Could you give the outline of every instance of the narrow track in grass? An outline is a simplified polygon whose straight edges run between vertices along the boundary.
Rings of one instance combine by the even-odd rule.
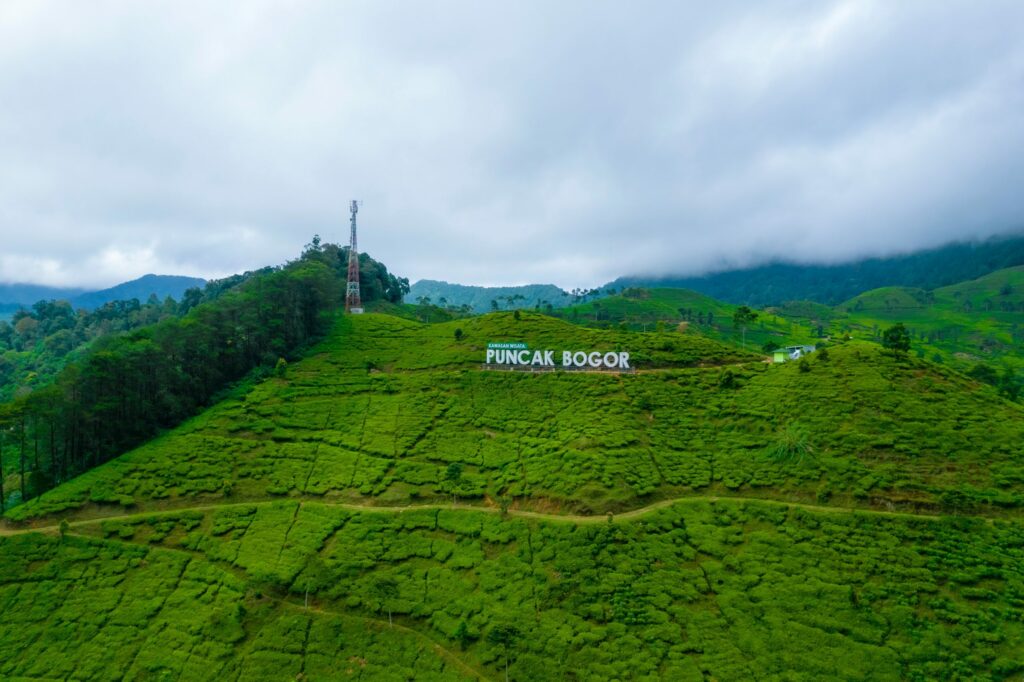
[[[478,680],[487,680],[492,679],[489,675],[477,669],[462,659],[455,653],[421,631],[398,623],[386,623],[383,619],[364,616],[341,610],[334,610],[316,606],[306,606],[286,598],[279,600],[279,603],[288,608],[302,612],[309,612],[349,619],[356,620],[382,628],[393,628],[411,634],[420,640],[431,645],[432,650],[443,659],[452,663],[463,672]]]
[[[283,498],[275,500],[258,500],[178,507],[113,515],[99,515],[91,518],[68,521],[68,527],[72,528],[109,521],[121,521],[178,514],[190,511],[207,512],[225,508],[266,506],[283,501],[297,501],[299,505],[310,504],[340,508],[361,513],[398,513],[427,510],[454,510],[496,514],[559,523],[568,523],[580,525],[638,520],[659,510],[678,504],[718,503],[733,504],[752,503],[804,510],[816,513],[857,514],[887,518],[938,520],[947,515],[879,510],[864,508],[818,505],[796,502],[748,497],[708,495],[670,498],[628,511],[598,515],[561,514],[514,509],[503,510],[498,507],[460,503],[432,503],[388,506],[322,501],[298,498]],[[0,537],[35,532],[59,532],[59,523],[50,525],[17,527],[0,526]],[[993,518],[969,515],[964,518],[982,519],[992,524]]]

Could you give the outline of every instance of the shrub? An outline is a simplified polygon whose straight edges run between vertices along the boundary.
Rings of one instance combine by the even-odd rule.
[[[781,432],[776,442],[768,448],[768,456],[777,462],[800,464],[814,459],[814,449],[805,430],[796,424],[789,424]]]

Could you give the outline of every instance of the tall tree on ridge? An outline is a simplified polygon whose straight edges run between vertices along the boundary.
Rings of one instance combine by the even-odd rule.
[[[897,323],[897,324],[885,330],[882,336],[882,346],[892,351],[894,357],[899,357],[900,354],[905,353],[910,349],[911,342],[909,333],[903,323]]]
[[[742,332],[742,344],[745,349],[745,335],[749,324],[753,323],[758,318],[758,313],[754,311],[744,304],[735,310],[733,317],[734,325],[740,328]]]

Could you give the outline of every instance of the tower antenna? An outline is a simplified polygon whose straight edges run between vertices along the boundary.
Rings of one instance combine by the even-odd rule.
[[[347,313],[356,314],[363,313],[360,296],[359,273],[359,264],[357,246],[357,224],[356,220],[359,204],[356,200],[352,200],[350,205],[351,219],[351,231],[345,309]]]

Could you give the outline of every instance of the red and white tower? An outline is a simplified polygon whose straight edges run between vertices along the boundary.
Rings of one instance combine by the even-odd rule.
[[[358,201],[352,200],[350,205],[351,217],[351,231],[345,309],[347,313],[358,314],[363,313],[360,296],[358,251],[357,250],[357,228],[356,217],[358,210]]]

